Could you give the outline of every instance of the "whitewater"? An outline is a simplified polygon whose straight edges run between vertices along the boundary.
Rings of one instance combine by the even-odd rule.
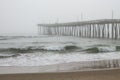
[[[107,60],[116,59],[120,59],[120,41],[118,40],[99,39],[85,38],[76,37],[68,36],[0,36],[0,66],[40,66],[56,64],[73,62],[88,61],[92,61]]]

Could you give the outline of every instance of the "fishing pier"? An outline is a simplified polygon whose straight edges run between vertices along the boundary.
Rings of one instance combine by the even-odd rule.
[[[100,20],[93,20],[89,21],[73,22],[63,23],[47,24],[38,24],[38,31],[39,35],[51,35],[66,36],[75,36],[89,38],[99,38],[114,39],[120,39],[120,19],[102,19]]]

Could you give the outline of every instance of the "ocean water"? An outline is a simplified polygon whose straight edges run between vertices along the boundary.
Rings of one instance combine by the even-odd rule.
[[[66,36],[1,36],[0,39],[0,66],[40,66],[56,64],[63,63],[75,62],[86,61],[92,61],[107,60],[116,59],[120,59],[120,40],[115,40],[101,39],[85,38]]]

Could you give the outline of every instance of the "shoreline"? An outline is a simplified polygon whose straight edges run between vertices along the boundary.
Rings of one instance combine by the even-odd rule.
[[[116,60],[108,60],[92,61],[87,61],[75,62],[63,63],[50,65],[42,66],[0,66],[0,74],[19,74],[23,73],[21,74],[27,73],[25,74],[30,73],[52,73],[67,72],[76,72],[85,71],[89,71],[104,70],[109,70],[116,69],[120,69],[120,62],[119,58],[118,60],[114,59]]]
[[[109,70],[98,70],[84,71],[66,72],[62,72],[46,73],[29,73],[13,74],[0,74],[0,80],[119,80],[120,78],[120,69],[111,69]]]
[[[97,68],[93,67],[93,65],[91,65],[91,68],[89,67],[82,68],[83,66],[81,68],[82,63],[85,63],[84,66],[86,66],[90,65],[91,63],[91,61],[87,61],[86,64],[85,62],[76,62],[64,63],[51,65],[43,66],[30,66],[32,67],[28,66],[20,66],[22,67],[14,66],[1,66],[0,69],[0,80],[119,80],[120,78],[120,67],[117,67],[115,68],[116,67],[102,68],[98,66],[102,64],[96,65],[99,67]],[[94,61],[95,64],[99,62],[99,61]],[[100,64],[101,63],[103,64],[103,60],[102,63],[100,60]],[[114,60],[109,60],[112,61]],[[108,60],[107,62],[109,62]]]

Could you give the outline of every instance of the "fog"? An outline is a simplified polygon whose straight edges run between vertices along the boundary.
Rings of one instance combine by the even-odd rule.
[[[66,22],[70,22],[86,20],[104,19],[111,19],[112,17],[112,10],[114,13],[114,18],[116,19],[120,19],[120,0],[0,0],[0,35],[37,35],[37,24],[42,23],[52,23],[59,22],[57,23]],[[82,20],[81,18],[81,13],[83,16]]]

